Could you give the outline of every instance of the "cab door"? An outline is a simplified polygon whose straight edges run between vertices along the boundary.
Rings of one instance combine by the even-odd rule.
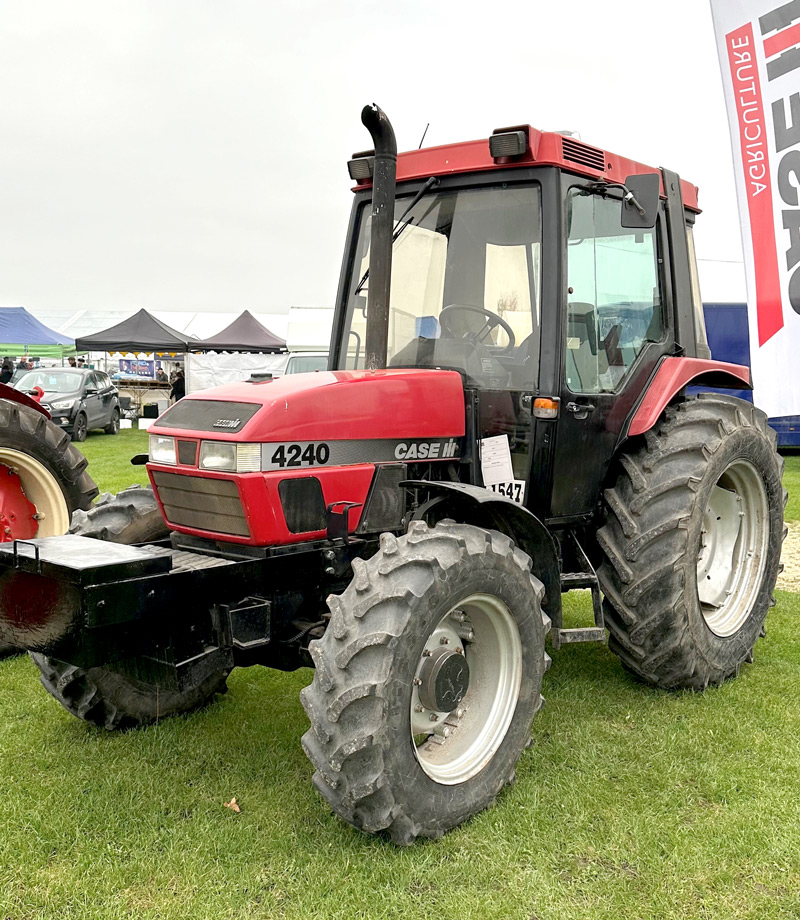
[[[591,514],[596,508],[605,475],[626,422],[670,340],[664,292],[663,214],[652,229],[631,229],[622,227],[622,201],[616,196],[586,192],[586,183],[563,177],[566,239],[561,310],[561,333],[560,416],[556,426],[552,485],[549,519],[568,519]]]

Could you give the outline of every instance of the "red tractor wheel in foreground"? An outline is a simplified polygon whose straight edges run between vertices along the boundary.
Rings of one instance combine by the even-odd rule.
[[[46,415],[37,409],[16,400],[0,399],[0,543],[63,534],[69,529],[72,512],[88,508],[99,491],[86,471],[87,459],[70,444],[69,436],[51,423]],[[12,652],[14,647],[0,643],[0,655]]]

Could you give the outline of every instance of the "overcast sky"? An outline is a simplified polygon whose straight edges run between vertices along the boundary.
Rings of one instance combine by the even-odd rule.
[[[22,304],[31,309],[162,309],[283,311],[291,305],[333,304],[351,197],[346,162],[351,153],[371,145],[359,118],[362,105],[377,101],[393,122],[400,150],[416,147],[428,122],[427,146],[485,137],[496,127],[527,122],[541,129],[577,129],[585,141],[655,166],[667,166],[699,186],[703,213],[695,230],[700,259],[742,259],[728,132],[710,13],[706,0],[571,2],[388,2],[296,0],[285,4],[247,0],[0,0],[0,304]]]

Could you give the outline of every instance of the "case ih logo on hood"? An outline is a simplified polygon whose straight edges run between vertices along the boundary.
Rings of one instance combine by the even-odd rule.
[[[218,419],[214,421],[213,428],[230,429],[235,429],[242,423],[240,418],[235,419]]]

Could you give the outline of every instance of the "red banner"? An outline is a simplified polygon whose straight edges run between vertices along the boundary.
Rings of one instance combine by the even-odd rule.
[[[747,191],[747,200],[752,243],[757,306],[757,323],[759,347],[766,342],[784,326],[774,222],[772,183],[769,162],[766,124],[752,28],[749,23],[725,35],[732,84],[738,120],[744,183]]]

